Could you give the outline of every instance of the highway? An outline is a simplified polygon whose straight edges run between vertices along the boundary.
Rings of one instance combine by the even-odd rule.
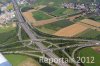
[[[42,52],[48,56],[48,57],[52,58],[56,59],[54,58],[60,58],[53,53],[53,52],[48,49],[40,42],[35,42],[34,40],[38,38],[33,34],[32,30],[31,30],[26,22],[23,17],[17,3],[16,0],[12,0],[13,5],[15,10],[17,19],[19,20],[19,24],[24,30],[30,38],[32,41],[32,43],[33,41],[36,45],[41,51]],[[62,66],[70,66],[68,64],[64,63],[56,63],[57,65]],[[45,50],[47,51],[44,51]],[[54,61],[54,63],[55,63],[55,62]]]
[[[98,46],[98,44],[94,43],[89,43],[91,42],[84,44],[77,44],[66,46],[58,48],[54,48],[51,50],[62,50],[66,48],[66,49],[69,48],[77,47],[81,47],[85,46],[83,47],[94,46]],[[99,41],[99,43],[100,43],[100,42]],[[100,46],[100,45],[99,44],[99,46]]]
[[[40,51],[41,52],[50,58],[54,58],[54,59],[58,58],[58,59],[60,58],[51,51],[54,50],[59,50],[60,49],[61,50],[67,48],[76,47],[77,45],[78,48],[74,50],[73,55],[72,53],[73,57],[75,53],[78,49],[79,48],[93,46],[100,46],[98,43],[100,43],[100,41],[94,40],[87,40],[81,39],[67,38],[51,38],[49,36],[48,40],[50,38],[50,40],[68,40],[81,41],[86,41],[89,43],[85,44],[80,44],[82,45],[77,44],[65,47],[59,48],[55,49],[57,48],[53,49],[50,49],[44,45],[41,41],[42,39],[41,39],[37,38],[36,32],[30,28],[30,26],[26,21],[24,17],[23,17],[19,7],[18,6],[17,2],[15,1],[17,0],[12,0],[12,1],[15,11],[16,16],[19,22],[18,24],[21,28],[25,29],[24,30],[27,34],[31,40],[30,39],[31,43],[28,43],[30,44],[34,44],[31,42],[35,42],[34,43],[38,48]],[[69,66],[69,64],[63,63],[59,63],[53,62],[56,64],[60,66]],[[21,38],[20,33],[18,33],[19,38],[22,42],[23,40]],[[27,44],[28,45],[22,44],[24,45],[28,47],[30,46]],[[44,38],[43,40],[45,41],[47,38]],[[67,55],[67,52],[66,54],[64,50],[63,52]],[[32,55],[30,54],[26,53],[28,54],[26,55]],[[21,31],[20,29],[19,32]],[[75,65],[78,66],[80,65]],[[71,60],[71,57],[70,58]]]
[[[95,47],[93,46],[97,47],[95,46],[100,46],[100,42],[96,43],[95,43],[83,45],[75,49],[74,50],[72,53],[72,58],[74,58],[76,51],[77,51],[82,48],[89,47]]]

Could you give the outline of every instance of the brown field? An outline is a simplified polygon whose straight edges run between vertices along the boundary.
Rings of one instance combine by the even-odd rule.
[[[51,23],[64,19],[60,17],[62,16],[59,17],[56,17],[46,20],[37,21],[34,25],[35,26],[40,26]],[[65,19],[69,19],[71,21],[75,19],[77,17],[81,16],[81,14],[73,16],[72,16]],[[49,16],[50,16],[50,15],[49,14]]]
[[[78,15],[73,16],[66,18],[69,19],[71,21],[73,21],[76,17],[80,17],[82,15],[80,14]]]
[[[54,35],[61,36],[74,37],[77,35],[90,28],[93,29],[95,29],[100,30],[99,26],[100,28],[100,23],[89,19],[86,19],[82,20],[82,21],[72,25],[64,28],[56,32]]]
[[[24,12],[23,15],[29,22],[34,22],[37,21],[33,18],[32,13],[33,12],[28,11],[26,12]]]
[[[100,47],[92,47],[94,50],[100,53]]]
[[[38,22],[33,25],[35,26],[40,26],[51,23],[61,20],[63,19],[52,18],[47,20],[36,21]]]
[[[28,22],[36,22],[36,19],[33,17],[32,12],[38,11],[39,10],[47,6],[43,5],[40,5],[42,6],[39,6],[33,9],[26,11],[28,12],[23,12],[23,16],[27,19],[25,20],[28,20]]]
[[[27,59],[17,66],[40,66],[36,61],[30,58]]]
[[[100,23],[90,19],[85,19],[81,21],[81,22],[91,26],[98,27],[100,27]]]
[[[55,33],[54,35],[61,36],[73,37],[74,36],[88,29],[88,27],[86,27],[80,24],[81,23],[78,23],[74,24],[70,26],[64,28]]]

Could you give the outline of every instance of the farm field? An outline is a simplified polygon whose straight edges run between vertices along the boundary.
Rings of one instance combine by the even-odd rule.
[[[59,16],[65,15],[65,13],[63,13],[67,10],[64,8],[60,8],[56,10],[51,13],[53,15],[58,17]]]
[[[49,14],[50,15],[57,17],[65,15],[67,16],[70,15],[77,13],[78,13],[78,10],[76,10],[68,8],[69,9],[60,7],[55,6],[57,7],[53,6],[48,6],[41,9],[41,11],[43,11]]]
[[[31,12],[29,11],[25,12],[23,12],[23,16],[30,22],[35,22],[36,21]]]
[[[79,22],[89,25],[87,26],[99,27],[100,27],[100,23],[90,19],[84,19]]]
[[[97,52],[91,48],[85,48],[79,51],[79,57],[94,57],[94,62],[96,63],[84,63],[84,66],[96,66],[100,65],[100,53],[98,52]]]
[[[97,35],[99,31],[99,28],[98,28],[100,26],[100,23],[97,22],[89,19],[83,19],[83,20],[81,20],[80,22],[78,22],[70,26],[66,27],[56,32],[54,35],[58,35],[58,36],[67,36],[67,37],[74,37],[80,34],[83,32],[84,33],[85,31],[88,31],[88,29],[90,29],[90,28],[94,30],[95,33],[95,30],[97,30]],[[95,36],[96,33],[95,34],[93,32],[94,36]],[[91,34],[90,36],[94,37]],[[90,30],[92,32],[92,31]],[[92,34],[92,33],[91,33]],[[95,38],[95,37],[94,38]]]
[[[30,66],[28,65],[32,66],[34,65],[35,66],[40,66],[37,62],[30,57],[22,55],[17,55],[11,54],[9,55],[5,55],[5,56],[8,60],[11,64],[12,63],[13,66],[27,66],[25,65]]]
[[[16,55],[10,54],[12,55],[5,55],[5,56],[10,63],[12,63],[13,66],[17,66],[22,62],[28,58],[27,56],[20,55]]]
[[[77,11],[79,10],[69,9],[63,8],[59,8],[57,9],[51,13],[50,14],[58,17],[60,16],[67,15],[65,16],[71,15],[79,12]]]
[[[50,3],[54,3],[52,5],[56,6],[60,6],[62,3],[69,2],[70,2],[77,3],[75,2],[84,3],[89,3],[93,1],[90,0],[86,0],[88,1],[82,0],[77,0],[79,1],[75,0],[62,0],[64,1],[60,0],[39,0],[34,4],[37,5],[42,5],[40,4],[44,5],[48,5]],[[99,0],[96,1],[99,2],[100,2]],[[60,4],[60,5],[59,5],[59,4]]]
[[[38,21],[42,20],[46,20],[52,18],[52,17],[48,15],[41,11],[35,11],[37,12],[33,12],[33,17]]]
[[[76,36],[86,38],[96,39],[100,39],[98,38],[100,34],[100,31],[98,31],[91,29],[89,29],[83,32]]]
[[[73,23],[67,20],[61,20],[48,24],[41,26],[39,26],[39,29],[43,30],[41,29],[47,29],[52,30],[50,33],[53,33],[63,28],[73,24]],[[48,31],[49,30],[47,30],[47,31]],[[54,32],[52,32],[52,31],[53,31]]]
[[[45,7],[40,10],[43,11],[47,13],[51,13],[57,9],[57,7],[49,6]]]
[[[52,5],[58,6],[58,5],[63,3],[63,1],[61,0],[39,0],[34,4],[37,5],[48,5],[50,3],[54,3]]]
[[[15,37],[13,36],[17,33],[16,32],[14,29],[16,28],[7,27],[9,28],[6,27],[2,27],[4,28],[0,28],[0,44],[4,43],[6,41],[10,39],[8,38]]]
[[[43,27],[38,27],[39,30],[46,33],[51,34],[53,34],[57,31],[50,29],[46,28],[42,26]]]
[[[64,28],[56,32],[54,35],[61,36],[72,37],[78,34],[83,32],[88,29],[89,29],[89,28],[82,25],[78,23],[77,23],[75,24],[74,24],[70,26]]]

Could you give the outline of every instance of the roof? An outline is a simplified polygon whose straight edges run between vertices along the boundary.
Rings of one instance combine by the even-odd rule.
[[[12,66],[2,54],[0,52],[0,66]]]

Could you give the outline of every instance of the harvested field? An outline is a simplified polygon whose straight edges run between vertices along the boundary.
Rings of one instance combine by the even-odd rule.
[[[18,65],[19,66],[40,66],[36,61],[30,58],[26,59],[25,61]]]
[[[38,21],[43,20],[51,19],[52,17],[49,15],[48,15],[45,13],[41,11],[37,11],[32,13],[34,18]]]
[[[54,35],[61,36],[73,37],[74,36],[80,33],[85,31],[85,30],[89,29],[89,28],[82,25],[78,23],[74,24],[70,26],[64,28],[55,33]]]
[[[43,27],[53,30],[57,31],[63,28],[73,24],[73,22],[71,22],[68,20],[61,20],[48,24],[41,26],[38,27]]]
[[[92,47],[94,50],[100,53],[100,46],[98,47]]]
[[[24,11],[23,16],[30,22],[35,22],[36,21],[33,16],[31,12],[29,11],[25,12]]]
[[[100,27],[100,23],[90,19],[85,19],[81,21],[81,22],[91,26],[98,27]]]
[[[46,20],[36,21],[38,22],[33,25],[35,26],[40,26],[51,23],[61,20],[62,19],[57,19],[56,17],[51,19]]]
[[[68,27],[66,27],[62,29],[55,33],[55,35],[59,36],[63,36],[72,37],[78,35],[83,32],[90,28],[92,29],[96,29],[98,31],[100,30],[99,26],[100,28],[100,23],[89,19],[83,19],[83,20],[79,22]]]
[[[71,21],[72,21],[76,18],[81,16],[81,14],[73,16],[66,18],[69,19]]]
[[[32,12],[35,12],[47,6],[43,5],[40,5],[42,6],[38,6],[38,8],[33,9],[26,11],[28,12],[23,12],[23,16],[30,22],[35,22],[37,20],[33,17]]]

